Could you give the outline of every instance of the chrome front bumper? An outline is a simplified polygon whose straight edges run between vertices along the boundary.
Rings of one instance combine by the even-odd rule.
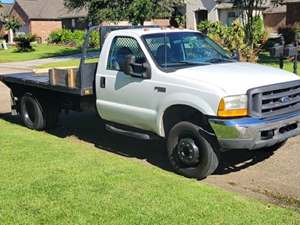
[[[300,112],[295,112],[270,118],[263,119],[253,118],[229,119],[220,119],[216,118],[208,120],[213,129],[221,147],[224,149],[257,149],[272,146],[283,141],[300,134]]]

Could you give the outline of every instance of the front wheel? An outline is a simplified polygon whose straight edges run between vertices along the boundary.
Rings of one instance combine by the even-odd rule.
[[[167,141],[167,147],[169,160],[176,172],[184,176],[191,178],[203,179],[212,174],[217,168],[219,164],[219,160],[217,155],[208,140],[199,133],[200,127],[190,122],[181,122],[177,124],[170,130]]]

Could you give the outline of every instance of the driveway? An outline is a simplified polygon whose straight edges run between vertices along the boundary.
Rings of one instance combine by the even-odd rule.
[[[278,204],[291,205],[300,208],[300,137],[290,139],[283,147],[276,151],[267,150],[251,151],[241,150],[231,151],[223,154],[223,167],[213,175],[201,182],[212,184],[227,190],[239,192],[256,198],[271,201]],[[61,115],[59,127],[55,130],[51,131],[51,134],[63,138],[68,138],[74,141],[85,142],[96,146],[100,148],[126,157],[135,158],[140,161],[170,171],[170,167],[165,156],[165,144],[160,141],[156,141],[146,142],[106,132],[102,122],[95,113],[73,113],[67,116]],[[0,117],[18,123],[18,119],[3,114],[10,111],[9,96],[9,91],[4,85],[0,83]],[[12,68],[9,72],[16,72]],[[4,71],[0,69],[0,75]]]

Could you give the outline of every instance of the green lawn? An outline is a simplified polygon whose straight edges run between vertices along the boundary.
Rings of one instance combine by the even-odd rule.
[[[277,59],[270,57],[270,56],[268,52],[264,52],[260,54],[258,62],[259,63],[275,67],[279,68],[279,63],[278,59]],[[284,68],[284,69],[290,72],[293,72],[293,62],[286,60],[285,59]],[[298,75],[300,75],[300,61],[298,64]]]
[[[67,55],[78,53],[80,53],[80,50],[75,48],[69,47],[64,46],[54,45],[39,44],[34,46],[35,51],[23,53],[17,52],[15,47],[12,47],[7,50],[0,50],[0,63],[10,62],[25,61],[46,58],[58,56]]]
[[[94,224],[131,224],[164,224],[168,225],[213,224],[243,225],[252,224],[264,225],[269,224],[280,224],[285,225],[300,224],[300,214],[293,210],[282,208],[250,199],[212,187],[197,181],[185,178],[135,160],[118,156],[82,143],[75,143],[52,136],[46,133],[40,133],[0,120],[0,220],[2,225],[35,224],[73,224]]]
[[[80,61],[80,59],[73,59],[75,60],[71,60],[59,62],[45,64],[37,66],[38,69],[55,68],[68,67],[79,67]],[[93,58],[92,59],[88,59],[87,58],[86,63],[91,63],[98,62],[98,58]]]

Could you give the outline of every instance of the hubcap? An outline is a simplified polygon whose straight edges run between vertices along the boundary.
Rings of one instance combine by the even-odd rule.
[[[186,165],[191,166],[196,164],[199,163],[199,149],[194,140],[190,138],[185,138],[180,140],[177,146],[177,151],[179,160]]]

